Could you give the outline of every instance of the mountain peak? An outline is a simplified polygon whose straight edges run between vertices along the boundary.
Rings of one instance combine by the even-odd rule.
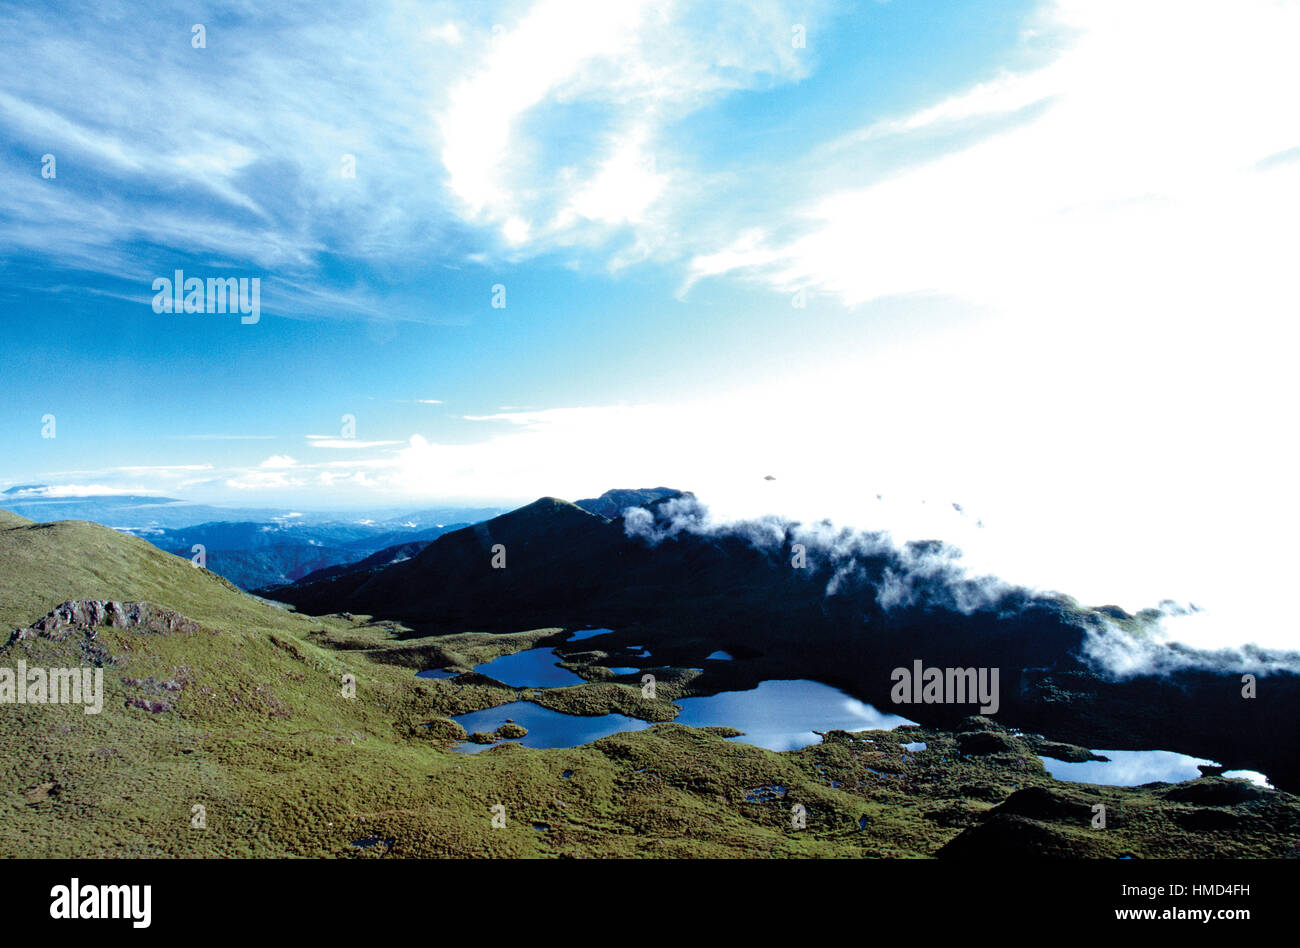
[[[545,522],[575,523],[589,521],[599,516],[569,501],[551,496],[545,496],[526,505],[487,521],[482,524],[490,529],[495,525],[510,525],[514,526],[535,525]]]
[[[577,501],[576,505],[584,510],[610,520],[618,519],[627,508],[643,506],[662,500],[683,496],[683,491],[662,487],[631,489],[609,489],[596,498],[590,498]]]
[[[13,486],[3,491],[3,494],[10,495],[40,490],[48,486],[41,484],[24,484]]]

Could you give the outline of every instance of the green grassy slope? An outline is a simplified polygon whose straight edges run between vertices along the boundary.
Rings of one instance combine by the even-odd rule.
[[[30,525],[33,521],[21,516],[5,510],[0,510],[0,530],[21,526]]]
[[[171,608],[199,622],[210,625],[289,629],[306,627],[307,620],[256,600],[216,574],[195,567],[190,561],[159,550],[146,541],[85,520],[36,524],[6,513],[0,521],[0,579],[4,593],[0,600],[0,626],[9,629],[29,624],[60,603],[72,599],[109,599],[150,601]]]

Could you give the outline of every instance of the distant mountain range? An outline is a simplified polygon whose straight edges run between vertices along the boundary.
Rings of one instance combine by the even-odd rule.
[[[0,508],[37,521],[87,520],[142,537],[162,549],[190,560],[196,553],[194,546],[202,546],[206,567],[244,589],[293,582],[321,569],[365,559],[386,547],[428,542],[447,531],[500,513],[500,508],[435,508],[413,511],[387,511],[351,515],[269,508],[226,508],[191,503],[167,497],[136,495],[63,496],[42,485],[18,485],[0,494]]]
[[[151,530],[171,529],[215,522],[274,523],[290,520],[300,524],[346,524],[390,530],[424,528],[457,522],[470,523],[502,513],[501,507],[459,507],[445,506],[412,510],[396,508],[345,513],[337,510],[324,511],[298,508],[229,507],[200,504],[163,496],[103,494],[65,495],[46,485],[15,485],[0,493],[0,508],[37,521],[88,520],[143,535]]]
[[[148,495],[102,495],[64,496],[41,484],[16,485],[0,493],[0,508],[37,521],[88,520],[138,535],[164,550],[190,560],[196,553],[195,546],[202,546],[206,567],[246,590],[282,585],[305,579],[312,582],[358,571],[363,572],[414,556],[439,535],[502,513],[500,508],[468,508],[446,507],[361,514],[346,518],[339,513],[267,508],[225,508]],[[578,506],[611,519],[627,508],[678,495],[678,491],[662,488],[609,490],[599,497],[578,501]]]
[[[408,560],[422,552],[437,536],[468,525],[461,523],[438,529],[435,533],[426,531],[414,539],[400,540],[358,560],[344,560],[317,568],[309,574],[273,577],[267,581],[253,586],[236,582],[244,588],[257,590],[260,594],[273,595],[279,587],[293,581],[302,586],[363,574]],[[644,489],[618,489],[607,491],[598,497],[580,500],[574,505],[590,512],[608,519],[620,516],[626,509],[660,500],[683,496],[682,492],[668,488],[661,487]],[[316,547],[324,558],[333,554]],[[350,548],[358,548],[358,543],[354,542]]]
[[[193,558],[196,545],[203,548],[206,567],[245,589],[291,582],[343,564],[358,564],[375,557],[376,562],[391,562],[399,549],[419,551],[433,539],[450,530],[468,525],[464,522],[426,528],[391,529],[343,524],[304,525],[295,523],[221,522],[144,533],[142,537],[160,548],[185,558]],[[389,557],[376,552],[387,548],[394,551]]]

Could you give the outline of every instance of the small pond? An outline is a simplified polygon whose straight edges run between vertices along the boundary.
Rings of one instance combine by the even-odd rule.
[[[519,701],[492,708],[453,717],[469,733],[479,732],[492,733],[509,719],[527,729],[528,735],[512,742],[535,748],[572,747],[587,743],[617,732],[639,730],[651,727],[650,723],[618,714],[589,717],[570,715],[544,708],[530,702]],[[494,745],[482,745],[468,742],[455,745],[454,750],[465,753],[476,753]]]
[[[500,657],[474,667],[474,671],[488,676],[514,687],[560,687],[583,683],[583,679],[576,674],[557,665],[557,657],[551,648],[535,648]]]
[[[1040,757],[1049,774],[1058,780],[1113,786],[1135,786],[1158,781],[1172,783],[1196,779],[1203,776],[1197,765],[1215,766],[1215,762],[1171,751],[1155,750],[1098,750],[1094,752],[1111,759],[1104,761],[1065,762],[1049,757]]]
[[[711,696],[681,699],[676,703],[683,709],[674,722],[697,727],[712,726],[731,726],[746,733],[736,740],[779,751],[797,749],[821,742],[815,731],[888,729],[915,723],[899,716],[881,712],[833,687],[810,680],[768,680],[751,690],[726,692]]]

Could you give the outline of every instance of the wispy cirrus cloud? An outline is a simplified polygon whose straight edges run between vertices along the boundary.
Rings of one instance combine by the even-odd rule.
[[[225,434],[189,434],[185,435],[178,435],[172,436],[178,439],[185,440],[215,441],[230,440],[274,440],[275,436],[271,435],[247,435]]]
[[[307,440],[309,445],[314,448],[355,450],[396,445],[403,442],[391,440],[366,441],[353,438],[346,438],[334,436],[314,435],[307,435]]]
[[[200,13],[181,3],[100,11],[70,6],[55,16],[16,6],[0,11],[8,53],[0,65],[0,123],[9,146],[0,150],[0,178],[8,198],[0,223],[0,251],[16,260],[106,275],[136,284],[182,263],[275,273],[277,286],[266,302],[282,315],[313,317],[338,313],[429,320],[438,315],[392,292],[392,276],[437,258],[451,264],[571,246],[605,258],[664,246],[674,206],[690,188],[689,156],[677,156],[664,131],[673,121],[733,91],[800,78],[810,65],[788,42],[792,21],[813,21],[822,2],[793,8],[777,0],[717,7],[694,0],[610,4],[584,0],[538,0],[535,4],[325,6],[287,2],[271,13],[227,6]],[[205,28],[205,47],[194,48],[189,24],[198,19]],[[56,177],[41,177],[43,153],[56,159]],[[348,277],[336,279],[337,260],[350,260]],[[636,236],[610,244],[629,227]]]

